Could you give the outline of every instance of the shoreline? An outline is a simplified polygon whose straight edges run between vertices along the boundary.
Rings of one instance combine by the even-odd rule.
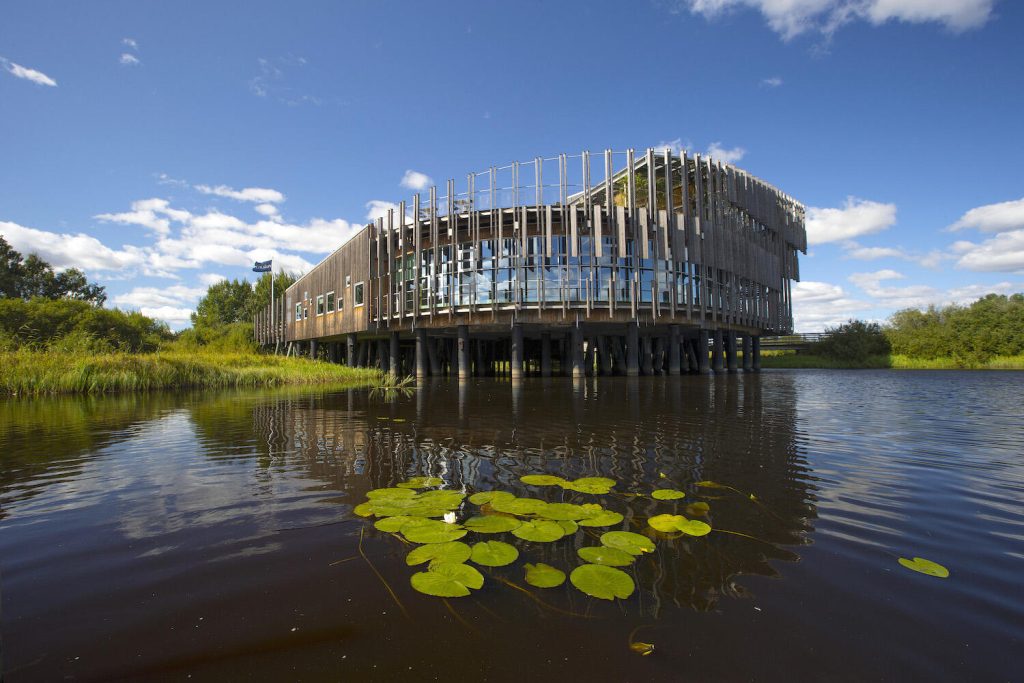
[[[959,363],[954,358],[928,359],[920,359],[894,354],[871,357],[863,361],[846,361],[803,353],[780,352],[771,354],[761,353],[761,367],[767,369],[885,369],[908,370],[1024,370],[1024,355],[1010,356],[996,356],[985,362],[973,364]]]

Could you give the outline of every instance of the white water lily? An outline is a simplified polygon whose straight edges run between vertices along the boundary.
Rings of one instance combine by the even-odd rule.
[[[448,524],[452,524],[456,523],[456,512],[447,512],[444,516],[444,522]]]

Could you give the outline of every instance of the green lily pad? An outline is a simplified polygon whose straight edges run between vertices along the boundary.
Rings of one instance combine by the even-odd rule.
[[[475,516],[465,521],[464,526],[471,531],[478,533],[498,533],[512,531],[521,525],[522,521],[513,517],[509,517],[498,515],[483,515],[481,516]]]
[[[685,493],[675,489],[658,489],[652,492],[651,496],[658,500],[673,500],[680,499],[685,497]]]
[[[611,531],[603,534],[600,539],[601,543],[606,546],[624,551],[634,555],[638,555],[648,552],[653,552],[655,549],[654,543],[647,537],[633,532],[617,531]]]
[[[446,576],[455,580],[472,589],[478,589],[482,588],[484,581],[483,575],[474,567],[463,563],[441,562],[432,562],[428,571]]]
[[[915,557],[912,561],[902,557],[898,559],[899,564],[913,571],[940,578],[948,578],[949,574],[948,569],[941,565],[932,561],[923,558]]]
[[[415,518],[410,516],[395,516],[391,517],[385,517],[376,521],[373,526],[382,532],[397,533],[404,524]]]
[[[421,519],[413,519],[401,527],[401,533],[408,540],[414,543],[427,544],[448,542],[457,540],[467,534],[467,530],[456,524],[448,524],[437,520]]]
[[[616,548],[604,546],[587,546],[578,549],[577,553],[581,559],[589,563],[601,565],[616,566],[627,566],[631,564],[635,561],[634,555]]]
[[[483,541],[473,545],[471,557],[472,561],[479,565],[494,567],[504,566],[512,563],[518,558],[519,552],[513,545],[499,541]]]
[[[498,499],[492,499],[490,502],[492,509],[502,512],[519,515],[535,514],[548,505],[546,502],[536,499],[530,498],[514,498],[510,500],[503,498]]]
[[[384,499],[403,499],[415,497],[416,492],[407,488],[381,488],[372,490],[367,493],[367,498],[372,501]]]
[[[592,516],[579,520],[578,525],[585,527],[604,527],[613,526],[622,522],[624,518],[622,514],[608,510],[601,510],[600,512]]]
[[[710,525],[702,521],[696,520],[686,520],[685,522],[678,524],[676,528],[680,531],[691,536],[704,536],[710,533],[712,529]]]
[[[483,505],[492,502],[497,499],[508,499],[510,500],[515,498],[514,494],[504,491],[483,491],[472,494],[469,498],[469,501],[476,505]]]
[[[707,488],[719,489],[723,489],[728,487],[713,481],[707,480],[696,482],[696,486]]]
[[[471,557],[471,548],[466,544],[460,541],[450,541],[452,542],[436,543],[423,545],[413,549],[406,557],[407,565],[412,566],[431,561],[435,561],[454,564],[462,564]]]
[[[681,515],[662,514],[652,517],[648,521],[649,525],[656,530],[661,532],[670,533],[678,530],[678,524],[685,522],[686,518]]]
[[[559,586],[563,584],[566,578],[565,573],[558,569],[543,563],[532,564],[528,563],[525,566],[525,579],[528,584],[540,588],[551,588]]]
[[[562,527],[564,531],[567,536],[575,533],[579,530],[579,526],[576,521],[568,520],[558,520],[557,523]]]
[[[566,489],[589,494],[607,494],[616,483],[614,480],[602,477],[584,477],[560,485]]]
[[[524,483],[529,485],[544,486],[559,485],[566,481],[561,477],[550,475],[536,474],[523,476],[519,479]]]
[[[352,511],[355,514],[362,517],[368,517],[374,514],[372,505],[368,502],[364,502],[354,507]]]
[[[400,483],[396,484],[397,487],[408,489],[428,488],[442,485],[444,482],[442,478],[427,476],[419,476]]]
[[[536,542],[550,542],[558,540],[566,535],[566,531],[558,522],[546,520],[531,520],[524,523],[512,531],[513,535],[524,540]]]
[[[593,564],[585,564],[574,569],[570,575],[570,581],[579,590],[592,597],[609,600],[617,598],[627,598],[635,591],[635,585],[631,577],[621,570],[606,566]]]
[[[470,595],[470,588],[480,588],[483,584],[483,576],[474,568],[464,564],[441,563],[433,565],[425,572],[416,573],[411,577],[410,582],[413,588],[422,593],[438,597],[462,597]]]
[[[586,509],[581,506],[568,503],[550,503],[537,510],[535,514],[542,518],[556,521],[563,520],[580,520],[590,516],[594,513],[590,510]]]
[[[416,496],[415,500],[433,506],[443,508],[450,510],[457,508],[461,504],[465,497],[461,492],[454,490],[430,490],[422,493]]]
[[[696,502],[687,505],[685,510],[687,515],[695,517],[706,516],[710,510],[710,506],[704,502]]]

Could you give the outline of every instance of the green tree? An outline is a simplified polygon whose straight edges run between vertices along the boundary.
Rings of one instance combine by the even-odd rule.
[[[50,264],[35,254],[24,257],[0,235],[0,297],[28,300],[37,297],[52,299],[71,299],[85,301],[96,306],[101,306],[106,300],[105,288],[89,282],[82,271],[72,268],[56,273]]]
[[[253,287],[246,279],[238,280],[221,280],[210,286],[206,294],[198,303],[196,310],[191,316],[192,323],[197,328],[214,328],[238,322],[251,322],[250,309],[250,300],[253,296]]]
[[[263,311],[270,302],[270,283],[271,273],[263,273],[261,277],[257,280],[254,287],[246,320],[251,321],[256,313]],[[273,274],[274,282],[274,295],[278,298],[283,297],[286,290],[297,280],[297,276],[284,270]]]
[[[836,327],[825,329],[829,336],[816,344],[812,350],[815,354],[839,360],[856,361],[865,361],[871,357],[888,354],[891,349],[890,343],[879,324],[853,319]]]

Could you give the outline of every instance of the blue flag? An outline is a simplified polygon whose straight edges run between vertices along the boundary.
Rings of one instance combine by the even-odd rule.
[[[253,269],[252,268],[253,272],[272,272],[272,260],[262,262],[255,262]]]

